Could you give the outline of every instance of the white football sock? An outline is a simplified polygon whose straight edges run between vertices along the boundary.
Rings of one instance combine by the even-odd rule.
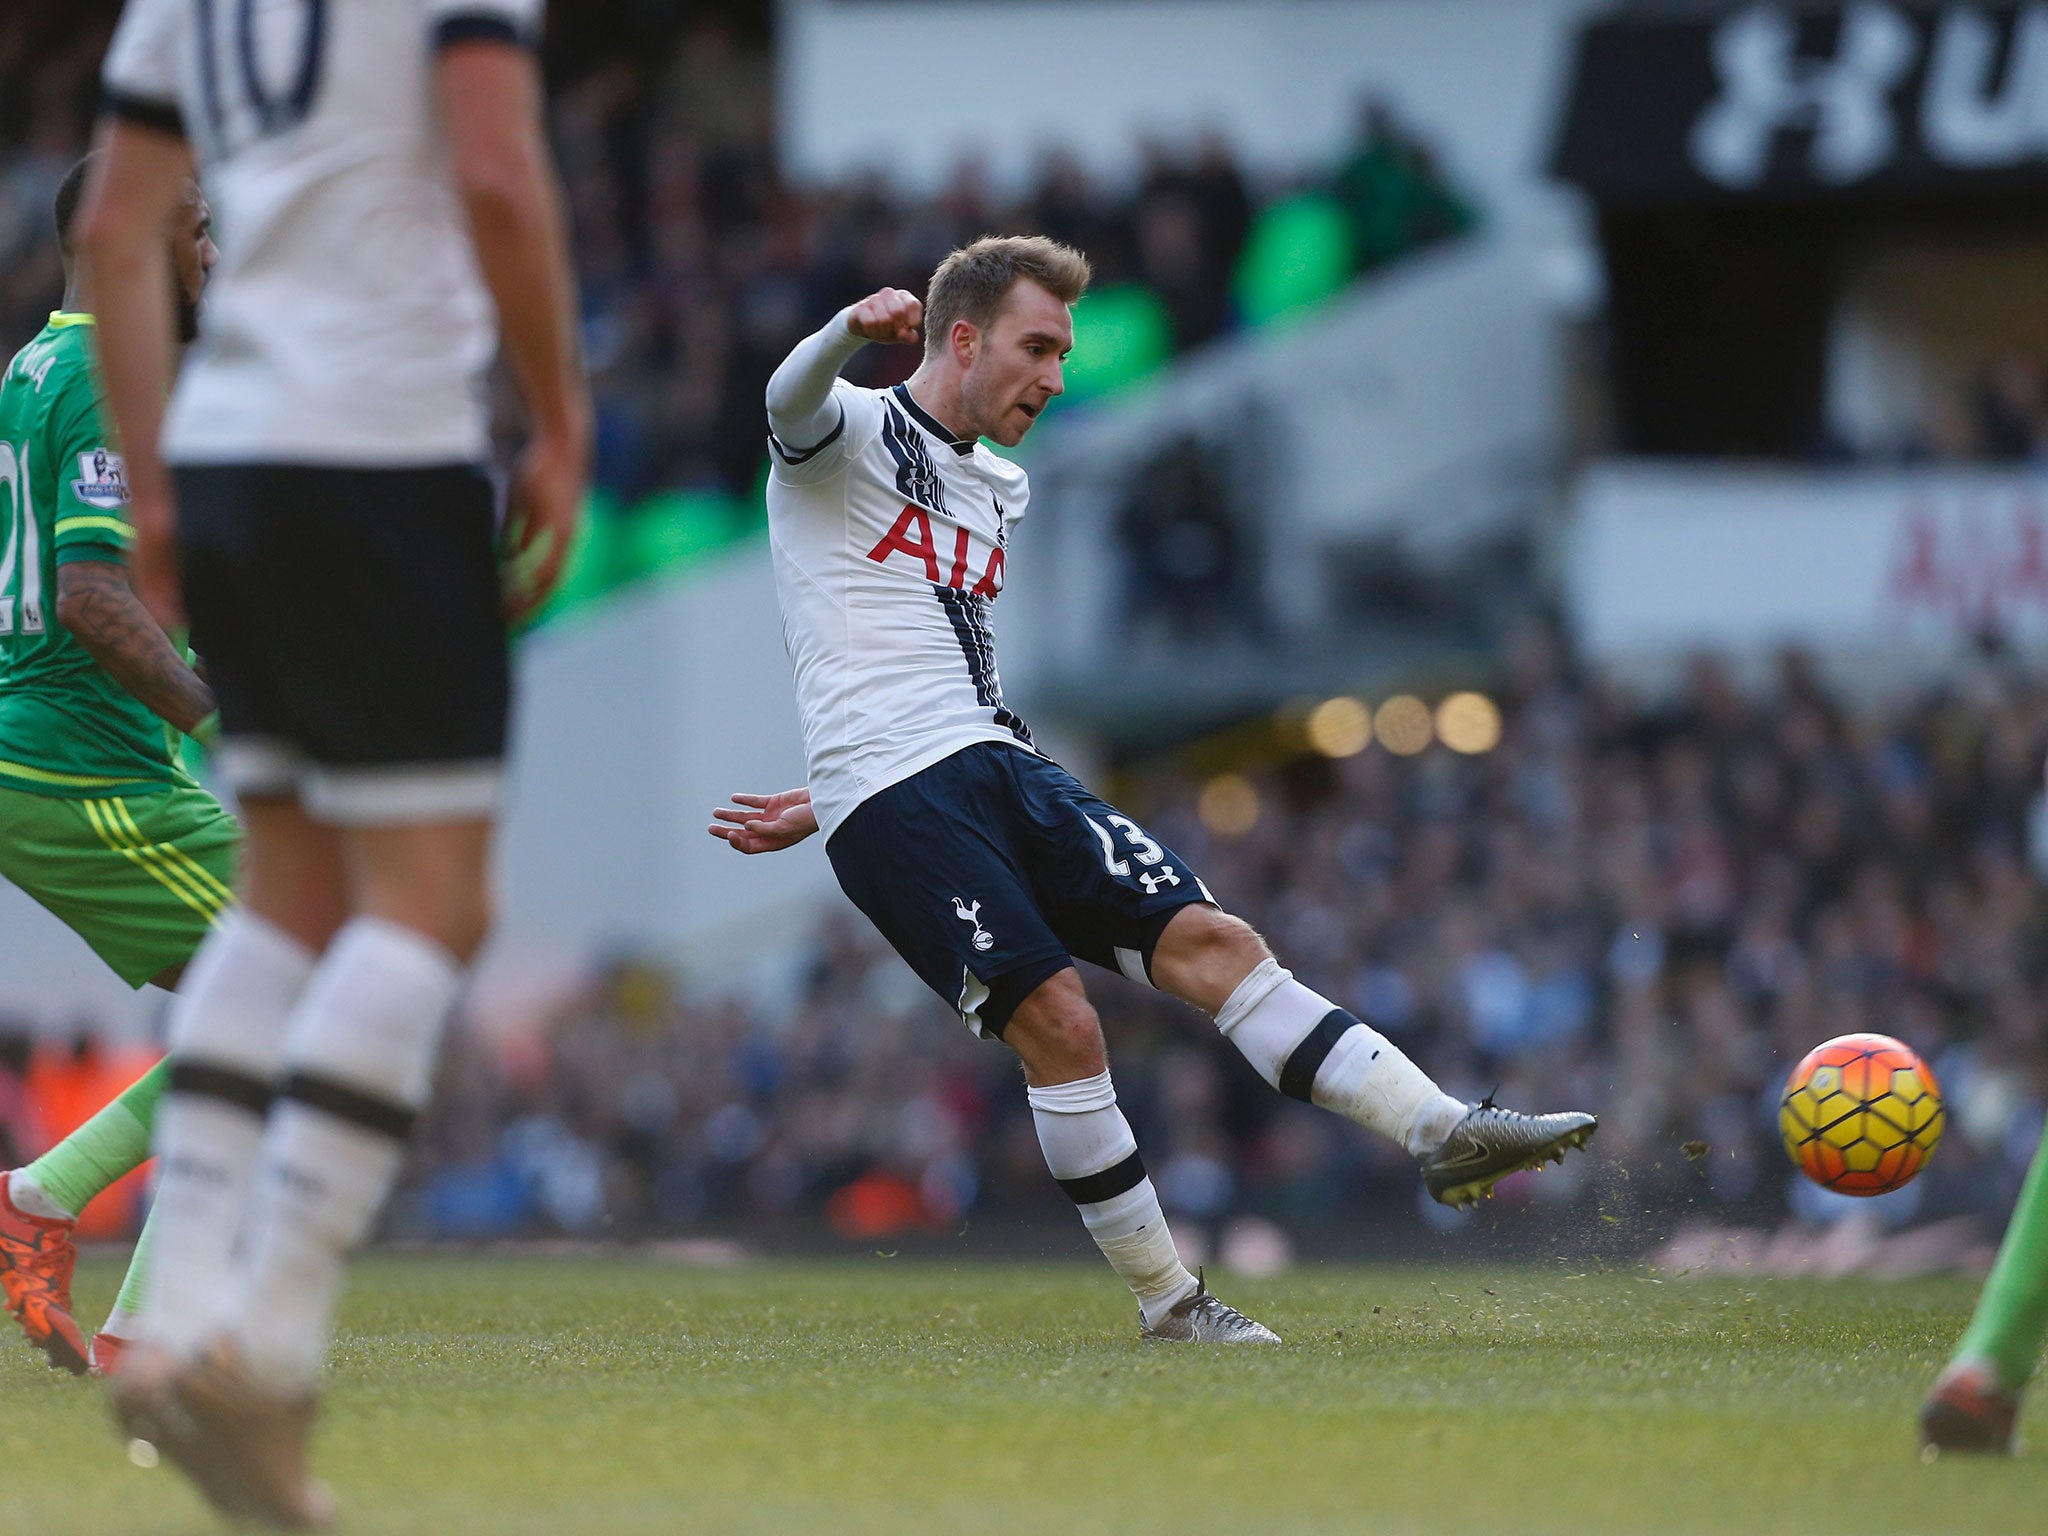
[[[1327,1108],[1401,1143],[1413,1156],[1426,1157],[1441,1145],[1469,1107],[1445,1093],[1393,1044],[1348,1013],[1293,979],[1292,974],[1269,957],[1248,974],[1215,1017],[1219,1029],[1267,1081],[1289,1096]]]
[[[444,948],[416,932],[378,918],[356,918],[338,934],[293,1015],[286,1043],[283,1084],[264,1137],[251,1208],[236,1324],[252,1369],[279,1391],[308,1390],[318,1377],[347,1254],[368,1236],[400,1170],[410,1124],[427,1097],[443,1027],[463,980],[464,970]]]
[[[195,956],[171,1007],[170,1083],[157,1109],[152,1145],[158,1161],[148,1298],[138,1325],[144,1336],[179,1354],[190,1353],[225,1316],[231,1255],[241,1233],[256,1156],[282,1056],[287,1020],[315,965],[313,953],[282,930],[244,908],[228,910]]]
[[[1102,1252],[1138,1299],[1147,1324],[1155,1324],[1197,1287],[1197,1278],[1185,1269],[1175,1248],[1155,1190],[1138,1155],[1134,1135],[1119,1108],[1108,1071],[1093,1077],[1050,1087],[1031,1087],[1027,1093],[1044,1156],[1051,1172],[1076,1203],[1083,1220]]]

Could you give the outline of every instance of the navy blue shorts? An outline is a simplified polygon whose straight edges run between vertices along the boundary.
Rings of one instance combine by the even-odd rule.
[[[1080,957],[1147,983],[1153,947],[1170,918],[1182,907],[1212,898],[1185,862],[1056,764],[1018,745],[986,741],[970,746],[863,801],[830,837],[827,851],[843,890],[911,966],[980,1035],[999,1038],[1016,1007],[1045,980]]]

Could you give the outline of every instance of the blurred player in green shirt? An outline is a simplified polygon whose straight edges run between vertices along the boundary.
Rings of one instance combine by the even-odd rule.
[[[130,590],[126,561],[130,539],[123,465],[105,424],[89,296],[78,292],[70,237],[90,160],[75,165],[56,194],[55,218],[68,277],[64,306],[0,374],[0,872],[73,929],[130,985],[173,987],[218,914],[232,901],[240,833],[234,819],[185,771],[182,736],[207,734],[215,706],[205,682]],[[149,1157],[150,1129],[168,1071],[160,1064],[71,1136],[26,1168],[0,1174],[0,1291],[30,1340],[56,1366],[80,1373],[110,1364],[139,1300],[147,1230],[108,1325],[89,1346],[71,1313],[72,1227],[89,1200]],[[198,294],[214,258],[208,210],[195,184],[171,229],[182,339],[193,337]]]

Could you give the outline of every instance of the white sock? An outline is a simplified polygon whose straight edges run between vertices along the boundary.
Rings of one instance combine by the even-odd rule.
[[[292,1017],[286,1043],[283,1085],[265,1132],[251,1204],[236,1323],[251,1369],[279,1391],[309,1390],[318,1377],[347,1254],[368,1236],[401,1167],[406,1136],[428,1093],[443,1026],[463,979],[463,969],[445,949],[418,933],[380,919],[359,917],[344,927],[321,962]]]
[[[7,1181],[8,1199],[22,1214],[40,1219],[70,1222],[76,1220],[78,1213],[66,1209],[44,1191],[24,1166],[11,1171]]]
[[[1292,974],[1268,957],[1242,981],[1215,1017],[1219,1029],[1269,1082],[1291,1097],[1327,1108],[1401,1143],[1413,1156],[1426,1157],[1441,1145],[1469,1107],[1445,1093],[1392,1043],[1351,1015],[1293,979]]]
[[[140,1321],[141,1334],[178,1354],[189,1353],[224,1320],[230,1257],[241,1232],[256,1155],[282,1055],[287,1018],[314,969],[315,955],[282,930],[242,908],[228,911],[198,951],[173,1004],[171,1018],[172,1077],[157,1110],[152,1146],[158,1160],[149,1293]]]
[[[1138,1299],[1147,1325],[1155,1324],[1197,1287],[1197,1278],[1185,1269],[1175,1248],[1155,1190],[1138,1156],[1134,1134],[1118,1107],[1108,1071],[1096,1076],[1060,1085],[1029,1088],[1028,1097],[1047,1166],[1075,1202],[1092,1238]]]

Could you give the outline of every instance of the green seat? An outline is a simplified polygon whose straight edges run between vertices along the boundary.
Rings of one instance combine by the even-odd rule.
[[[626,518],[621,567],[623,581],[666,577],[676,574],[732,543],[743,521],[734,498],[721,491],[694,490],[658,493],[643,500]]]
[[[1348,284],[1354,269],[1354,251],[1349,217],[1343,203],[1327,193],[1303,192],[1269,206],[1255,219],[1232,283],[1241,313],[1250,325],[1263,325],[1297,315],[1328,300]]]
[[[1089,293],[1073,306],[1074,346],[1063,371],[1068,400],[1098,399],[1129,388],[1162,368],[1172,354],[1172,322],[1163,301],[1153,290],[1139,283],[1115,283]]]
[[[615,497],[602,489],[592,489],[586,501],[583,516],[562,577],[553,596],[532,622],[541,625],[600,599],[617,585],[620,543],[626,514],[621,510]]]

